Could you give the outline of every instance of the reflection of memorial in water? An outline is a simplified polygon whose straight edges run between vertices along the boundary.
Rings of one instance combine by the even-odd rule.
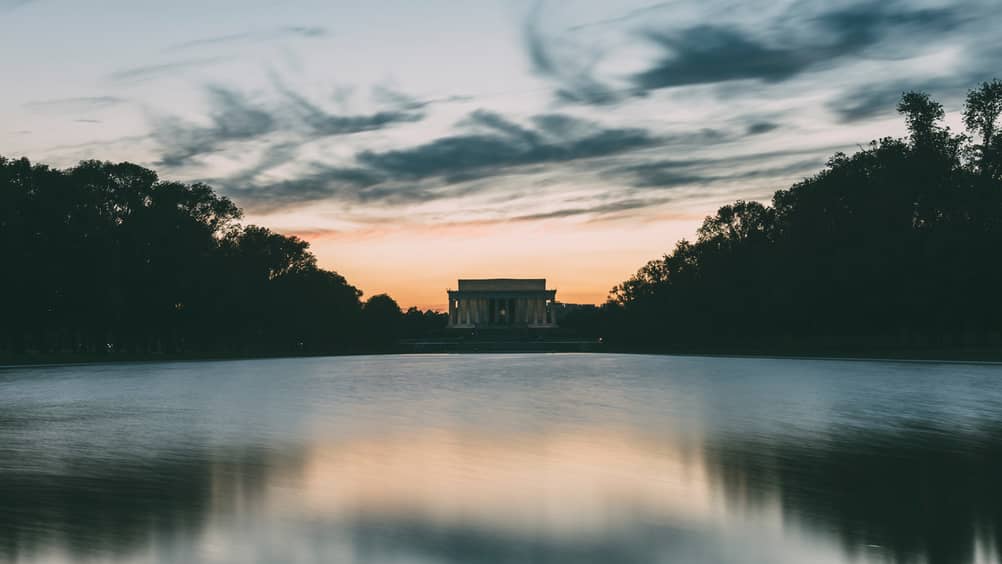
[[[520,531],[524,534],[593,535],[608,526],[610,515],[657,516],[682,521],[701,521],[718,512],[698,448],[684,450],[668,442],[600,429],[585,432],[559,432],[538,436],[519,434],[481,436],[476,434],[442,431],[316,446],[306,456],[299,486],[305,495],[302,499],[311,510],[330,515],[375,514],[423,516],[438,522],[475,523],[483,527]]]

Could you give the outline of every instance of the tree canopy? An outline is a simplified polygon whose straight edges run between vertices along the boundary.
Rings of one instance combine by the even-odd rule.
[[[659,346],[745,343],[836,342],[843,341],[918,345],[995,344],[1002,342],[1002,260],[1002,136],[997,133],[1002,106],[1002,82],[995,80],[970,91],[963,114],[968,134],[955,133],[943,124],[944,108],[924,92],[905,92],[898,107],[909,129],[908,139],[882,138],[852,155],[834,154],[822,171],[774,194],[770,204],[742,201],[724,206],[705,220],[694,241],[682,240],[670,253],[643,266],[632,277],[615,287],[603,311],[603,332],[615,341]]]
[[[160,180],[155,172],[134,164],[85,161],[64,171],[21,159],[0,158],[0,255],[4,262],[0,293],[5,299],[5,311],[0,321],[0,351],[178,353],[216,352],[239,354],[326,352],[365,349],[389,344],[397,332],[359,331],[367,313],[360,300],[361,292],[336,273],[318,267],[306,241],[257,226],[240,224],[241,211],[229,200],[202,183],[189,184]]]

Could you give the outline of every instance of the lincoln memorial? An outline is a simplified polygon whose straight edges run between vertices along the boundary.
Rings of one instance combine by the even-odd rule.
[[[449,318],[448,327],[453,328],[512,328],[516,327],[547,328],[556,327],[554,305],[556,290],[547,290],[545,279],[459,279],[457,290],[449,290]]]

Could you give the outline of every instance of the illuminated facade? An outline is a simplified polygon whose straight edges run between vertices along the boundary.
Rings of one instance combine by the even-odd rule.
[[[459,279],[457,290],[449,290],[449,328],[514,328],[518,327],[541,328],[551,328],[556,327],[555,289],[546,289],[546,279]]]

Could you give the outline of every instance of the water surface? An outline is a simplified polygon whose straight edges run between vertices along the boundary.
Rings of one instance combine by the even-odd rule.
[[[37,562],[623,563],[1001,562],[1002,552],[1002,367],[992,365],[611,355],[426,355],[14,368],[0,370],[0,561]]]

